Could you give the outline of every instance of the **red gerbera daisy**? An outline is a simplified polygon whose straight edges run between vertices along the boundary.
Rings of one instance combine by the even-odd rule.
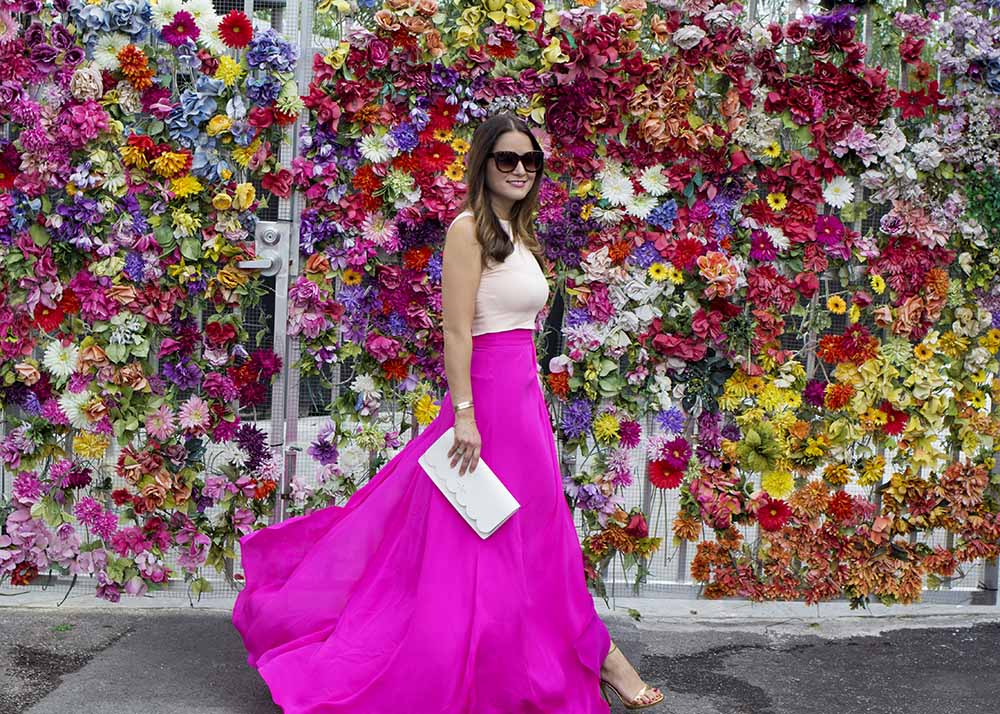
[[[222,18],[218,26],[219,36],[227,47],[234,49],[244,48],[248,45],[253,35],[252,25],[248,17],[242,12],[238,10],[232,10]]]
[[[650,462],[648,470],[650,482],[656,487],[661,489],[674,488],[678,487],[682,482],[684,474],[680,471],[671,468],[666,460],[656,460]]]
[[[65,316],[65,312],[57,305],[54,309],[45,306],[39,302],[34,311],[34,319],[36,324],[45,332],[51,332],[58,328]]]
[[[758,509],[756,514],[759,522],[762,528],[767,531],[776,531],[781,529],[792,515],[791,510],[786,502],[780,499],[774,499],[765,494],[761,504]]]

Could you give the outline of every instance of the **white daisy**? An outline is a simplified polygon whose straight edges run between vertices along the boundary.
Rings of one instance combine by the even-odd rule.
[[[607,226],[616,225],[622,221],[625,212],[619,208],[603,208],[599,206],[595,206],[592,210],[591,217],[601,223]]]
[[[365,394],[365,395],[377,393],[377,388],[374,380],[371,375],[365,374],[360,374],[351,382],[351,389],[358,394]]]
[[[646,219],[651,212],[658,204],[658,199],[654,196],[650,194],[640,194],[632,198],[625,206],[625,211],[629,215],[641,220]]]
[[[79,350],[74,343],[64,347],[59,340],[53,340],[46,347],[43,358],[43,364],[50,373],[61,380],[68,379],[76,369]]]
[[[212,0],[186,0],[182,9],[191,14],[200,30],[205,32],[218,26],[219,17],[215,11]]]
[[[219,57],[229,51],[222,40],[218,30],[220,20],[217,16],[206,21],[196,41],[199,45],[213,54]]]
[[[161,29],[172,21],[176,13],[183,9],[183,5],[182,0],[159,0],[152,5],[152,17],[158,29]]]
[[[633,198],[635,192],[630,178],[621,173],[613,172],[607,172],[602,179],[600,191],[602,196],[613,206],[623,206]]]
[[[660,196],[667,193],[669,189],[666,178],[662,172],[663,167],[661,163],[645,169],[640,176],[640,184],[645,191],[653,196]]]
[[[93,59],[96,66],[101,69],[110,70],[116,69],[119,65],[117,55],[121,49],[128,45],[130,41],[128,36],[122,33],[108,33],[106,34],[101,34],[95,46]]]
[[[89,419],[82,409],[91,399],[92,395],[87,389],[79,393],[65,392],[58,399],[59,407],[66,416],[72,427],[78,429],[84,429],[89,427],[91,423]]]
[[[773,245],[780,251],[788,250],[790,246],[790,241],[781,228],[776,226],[765,226],[764,230],[768,235]]]
[[[387,161],[397,154],[398,150],[388,144],[386,140],[387,135],[383,132],[374,132],[363,137],[359,144],[359,149],[362,156],[368,161],[372,163],[382,163]]]
[[[355,443],[352,442],[339,449],[339,456],[338,463],[343,471],[348,474],[355,476],[361,476],[367,471],[368,463],[368,453]]]
[[[824,200],[831,206],[838,209],[842,208],[853,200],[855,191],[853,182],[847,176],[838,176],[824,186],[823,193]]]

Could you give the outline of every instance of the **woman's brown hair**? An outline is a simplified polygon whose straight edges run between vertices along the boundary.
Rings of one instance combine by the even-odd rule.
[[[467,194],[460,209],[471,211],[476,218],[476,237],[482,249],[482,264],[485,269],[488,265],[487,258],[502,263],[513,251],[513,246],[493,209],[486,181],[488,157],[500,136],[509,131],[521,132],[528,136],[535,151],[542,151],[541,146],[525,121],[508,111],[493,116],[480,124],[475,130],[466,162],[466,180]],[[540,170],[535,173],[533,184],[525,197],[512,205],[510,221],[511,234],[519,238],[542,264],[543,250],[534,233],[534,213],[537,207],[538,195],[544,171]]]

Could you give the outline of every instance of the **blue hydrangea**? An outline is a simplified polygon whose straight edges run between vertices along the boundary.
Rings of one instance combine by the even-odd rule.
[[[123,272],[128,279],[135,283],[142,282],[144,273],[144,263],[140,254],[134,251],[131,251],[126,254]]]
[[[647,222],[651,225],[656,226],[664,230],[669,230],[672,228],[677,216],[677,204],[673,199],[669,199],[655,208],[647,218]]]
[[[418,130],[411,124],[407,123],[402,123],[389,132],[395,142],[397,147],[404,153],[412,152],[419,144]]]
[[[252,68],[282,73],[289,73],[294,71],[297,55],[295,48],[282,37],[271,27],[262,33],[255,34],[248,47],[247,56],[248,65]]]
[[[279,96],[282,86],[281,82],[271,76],[264,75],[260,77],[252,77],[247,80],[246,85],[246,95],[248,100],[254,104],[265,106],[273,103]]]
[[[201,134],[201,125],[205,122],[216,112],[217,104],[215,97],[188,87],[181,94],[179,104],[173,108],[167,118],[166,123],[171,139],[192,148]]]
[[[113,0],[105,3],[93,4],[85,0],[72,0],[69,9],[70,15],[78,26],[82,28],[85,41],[92,42],[101,34],[112,32],[118,32],[129,36],[132,43],[138,43],[147,37],[152,21],[151,7],[148,0]]]
[[[645,270],[654,262],[660,259],[661,255],[654,243],[647,242],[640,246],[629,256],[628,261],[632,264],[640,268]]]

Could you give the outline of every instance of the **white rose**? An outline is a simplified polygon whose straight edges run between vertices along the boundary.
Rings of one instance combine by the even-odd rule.
[[[697,46],[706,35],[705,31],[695,25],[689,25],[676,30],[672,37],[674,43],[683,49],[688,50]]]
[[[101,97],[103,93],[103,85],[101,72],[96,66],[80,66],[73,74],[70,81],[70,90],[74,98],[81,100],[90,99],[97,99]]]

